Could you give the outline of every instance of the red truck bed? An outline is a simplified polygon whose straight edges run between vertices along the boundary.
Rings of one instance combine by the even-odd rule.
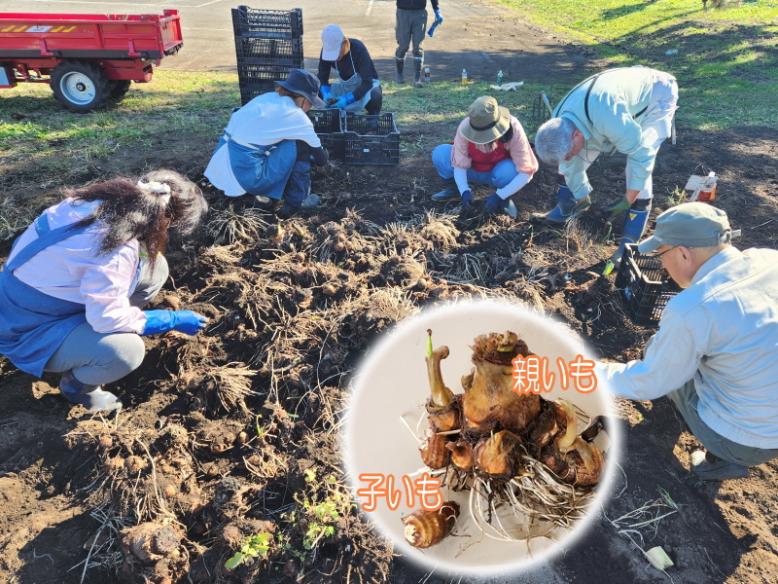
[[[0,13],[0,59],[56,58],[63,59],[144,59],[159,61],[163,56],[176,53],[183,43],[178,10],[165,10],[163,15],[110,15],[14,13]]]

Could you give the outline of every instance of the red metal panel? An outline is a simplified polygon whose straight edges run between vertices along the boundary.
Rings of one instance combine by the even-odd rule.
[[[39,56],[44,57],[72,51],[107,51],[114,58],[119,52],[130,58],[136,58],[144,54],[160,58],[165,54],[175,52],[182,43],[179,11],[166,10],[163,15],[107,15],[12,13],[0,14],[0,55],[21,51],[37,51]]]

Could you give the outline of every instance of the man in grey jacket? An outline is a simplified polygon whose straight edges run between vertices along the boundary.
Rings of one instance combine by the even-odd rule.
[[[652,400],[665,395],[671,399],[693,433],[707,449],[707,460],[692,469],[702,480],[721,480],[748,476],[748,468],[778,457],[778,251],[752,248],[742,252],[730,245],[731,229],[725,212],[707,204],[695,202],[673,207],[658,217],[654,235],[639,244],[639,252],[657,255],[671,277],[684,290],[670,300],[661,317],[658,331],[648,343],[643,359],[624,364],[597,363],[597,377],[606,381],[617,396],[637,400]]]
[[[397,0],[396,23],[396,33],[397,47],[395,55],[396,59],[396,83],[404,83],[404,77],[403,73],[405,56],[412,41],[413,44],[414,68],[414,82],[417,87],[421,86],[421,75],[424,52],[422,45],[426,28],[428,15],[426,9],[427,0]],[[443,21],[439,7],[439,0],[430,0],[435,16],[435,24],[440,25]]]

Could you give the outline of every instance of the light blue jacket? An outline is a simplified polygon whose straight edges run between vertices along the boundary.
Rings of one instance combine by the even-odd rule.
[[[696,273],[689,287],[670,300],[661,318],[659,329],[646,347],[644,359],[623,364],[599,363],[595,369],[599,379],[604,376],[617,396],[638,400],[655,399],[677,389],[693,378],[699,401],[698,412],[705,424],[722,436],[742,445],[766,449],[778,449],[778,251],[752,248],[743,252],[729,246],[712,257]]]
[[[627,156],[627,189],[642,190],[648,186],[653,169],[657,150],[650,144],[644,143],[641,122],[651,103],[652,90],[659,71],[647,67],[637,66],[611,69],[598,75],[592,84],[592,78],[580,84],[566,95],[554,111],[553,116],[570,120],[583,135],[586,142],[585,148],[603,152],[619,151]],[[578,200],[593,191],[586,172],[589,162],[576,155],[569,161],[562,161],[559,166],[559,172],[564,175],[567,185]]]

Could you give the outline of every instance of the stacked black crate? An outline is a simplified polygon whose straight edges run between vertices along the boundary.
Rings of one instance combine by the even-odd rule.
[[[276,10],[254,9],[247,6],[240,6],[232,10],[232,16],[242,105],[262,93],[273,90],[275,81],[286,79],[292,69],[303,68],[303,31],[302,10],[298,8],[291,10]]]
[[[399,163],[400,153],[400,134],[396,125],[394,113],[383,113],[379,115],[368,115],[348,112],[345,121],[345,135],[344,160],[346,164],[355,165],[394,165]]]

